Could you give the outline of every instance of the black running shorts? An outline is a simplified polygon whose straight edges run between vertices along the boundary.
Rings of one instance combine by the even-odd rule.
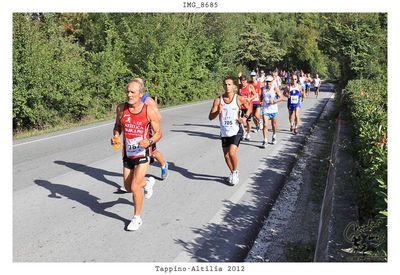
[[[146,163],[150,161],[150,157],[148,156],[144,156],[146,157],[136,158],[130,158],[124,157],[123,160],[123,167],[124,167],[128,169],[134,169],[134,167],[140,164],[142,164]]]
[[[237,145],[235,146],[239,147],[240,142],[243,135],[243,130],[241,126],[240,127],[240,128],[237,134],[237,135],[230,137],[221,137],[222,145],[222,147],[228,147],[232,144]]]

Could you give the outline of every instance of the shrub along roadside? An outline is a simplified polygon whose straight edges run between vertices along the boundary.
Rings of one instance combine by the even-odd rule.
[[[368,260],[387,261],[387,153],[388,149],[387,138],[387,81],[383,80],[368,80],[362,79],[349,81],[346,87],[346,92],[345,103],[352,129],[352,147],[350,148],[354,161],[352,177],[353,186],[355,191],[357,203],[359,210],[360,223],[363,233],[355,240],[359,245],[356,247],[362,247],[361,252],[374,257]]]

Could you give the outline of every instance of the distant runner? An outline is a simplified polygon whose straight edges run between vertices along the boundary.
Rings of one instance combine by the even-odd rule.
[[[283,97],[279,89],[273,84],[273,80],[274,80],[272,76],[267,76],[266,81],[266,88],[263,92],[261,96],[262,104],[262,109],[264,124],[263,135],[264,139],[262,145],[263,148],[266,148],[267,143],[268,129],[268,121],[271,120],[271,122],[273,133],[272,140],[272,144],[275,144],[277,139],[276,137],[277,127],[278,107],[277,103],[282,101]]]
[[[136,79],[128,83],[126,91],[127,101],[118,105],[116,112],[116,120],[113,132],[114,136],[111,140],[112,145],[116,144],[114,137],[119,138],[123,132],[123,170],[124,184],[127,191],[133,193],[134,212],[134,216],[126,230],[133,231],[139,229],[143,222],[140,216],[141,208],[143,201],[143,194],[141,188],[144,188],[144,197],[148,199],[152,196],[155,179],[151,177],[143,181],[148,168],[152,151],[151,145],[159,141],[162,136],[162,134],[156,108],[145,104],[140,99],[140,92],[144,91],[143,82]],[[154,135],[150,139],[150,128],[154,129]]]
[[[234,80],[230,78],[225,78],[223,84],[224,90],[224,94],[216,98],[215,99],[209,114],[209,119],[212,120],[219,116],[220,124],[220,131],[223,151],[225,160],[227,165],[230,170],[230,174],[226,180],[229,184],[234,185],[239,184],[239,172],[237,169],[237,164],[238,162],[236,154],[243,132],[241,125],[243,123],[248,119],[251,113],[251,109],[247,100],[243,97],[234,93]],[[239,117],[240,106],[242,105],[246,108],[246,112],[243,119]]]
[[[258,75],[257,80],[258,81],[261,83],[261,88],[263,88],[265,84],[265,80],[266,76],[264,70],[260,70],[260,74]]]
[[[306,89],[306,78],[303,72],[304,71],[301,71],[300,76],[298,80],[301,86],[301,88],[304,92]],[[304,93],[302,96],[302,100],[300,101],[303,101],[305,96]]]
[[[322,80],[320,79],[318,74],[316,74],[316,76],[314,80],[314,86],[316,98],[318,98],[319,92],[319,87],[321,86],[322,82]]]
[[[309,94],[311,87],[312,79],[309,73],[306,76],[306,93],[305,91],[306,96],[306,98]]]
[[[276,86],[279,90],[281,89],[282,81],[278,74],[278,71],[274,71],[272,75],[273,79],[273,86]]]
[[[261,82],[257,80],[257,76],[256,72],[252,71],[250,75],[251,75],[251,79],[250,84],[252,84],[255,89],[255,97],[252,101],[252,112],[253,120],[255,124],[256,128],[255,132],[259,132],[261,128],[261,119],[260,115],[261,107],[260,96],[261,98]]]
[[[246,123],[247,127],[247,131],[244,135],[244,139],[249,140],[250,140],[251,125],[252,109],[252,101],[256,96],[255,89],[253,85],[249,83],[246,76],[239,73],[238,84],[239,84],[238,91],[238,95],[240,95],[244,97],[248,102],[248,108],[250,108],[250,116],[247,118]],[[240,117],[243,117],[244,114],[247,113],[247,108],[243,105],[242,104],[241,109]]]
[[[298,79],[297,75],[293,74],[292,77],[291,81],[291,85],[286,86],[285,91],[284,89],[283,95],[287,97],[288,101],[287,105],[289,113],[290,131],[294,131],[294,134],[298,134],[298,127],[300,119],[299,117],[300,109],[300,97],[304,96],[304,91],[301,86],[297,83]],[[293,113],[295,113],[295,123],[293,123]]]

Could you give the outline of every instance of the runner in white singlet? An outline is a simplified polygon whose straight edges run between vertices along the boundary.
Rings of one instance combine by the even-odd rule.
[[[247,99],[234,93],[234,81],[231,77],[224,79],[224,94],[214,99],[214,102],[209,114],[209,119],[212,120],[218,116],[220,120],[220,128],[222,147],[226,163],[230,170],[230,174],[226,181],[232,185],[236,185],[239,181],[239,172],[237,169],[237,164],[238,162],[236,154],[243,132],[242,124],[248,119],[251,113],[251,109]],[[239,117],[240,106],[243,105],[247,111],[243,117]]]
[[[316,76],[314,80],[314,86],[316,98],[318,98],[319,93],[319,89],[322,83],[322,80],[320,79],[318,74],[316,74]]]
[[[267,76],[266,81],[266,89],[262,93],[261,97],[262,105],[262,109],[264,124],[263,133],[264,139],[262,145],[263,148],[266,148],[267,143],[268,129],[268,121],[271,120],[271,122],[273,133],[272,140],[272,144],[276,143],[277,122],[278,112],[278,107],[277,103],[282,101],[283,97],[280,91],[273,83],[273,76]]]

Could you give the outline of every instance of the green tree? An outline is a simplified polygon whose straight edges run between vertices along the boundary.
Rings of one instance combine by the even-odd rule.
[[[324,49],[331,56],[338,56],[342,73],[341,77],[344,81],[360,77],[363,78],[372,78],[380,75],[385,74],[387,61],[386,52],[387,34],[386,29],[382,29],[382,18],[379,14],[359,13],[351,13],[349,14],[331,14],[326,21],[327,26],[325,36],[323,39]]]
[[[68,38],[63,37],[63,29],[55,23],[51,14],[42,14],[39,21],[28,14],[13,14],[13,128],[39,128],[49,123],[56,123],[58,118],[64,118],[68,120],[78,120],[87,114],[88,96],[83,89],[86,77],[86,72],[84,68],[83,49]]]
[[[240,35],[240,39],[238,43],[238,61],[244,64],[250,69],[255,69],[259,67],[269,67],[269,68],[281,60],[285,53],[283,49],[279,47],[279,43],[271,40],[270,34],[266,33],[261,33],[258,29],[256,24],[246,22],[244,32]]]
[[[90,72],[91,72],[89,80],[90,86],[91,102],[91,106],[94,111],[96,116],[100,117],[109,112],[115,110],[117,104],[125,99],[125,95],[124,93],[126,85],[132,77],[132,73],[125,61],[126,49],[125,44],[118,34],[114,23],[110,20],[106,19],[104,23],[105,25],[105,45],[103,50],[99,52],[91,52],[88,58],[90,62]]]

